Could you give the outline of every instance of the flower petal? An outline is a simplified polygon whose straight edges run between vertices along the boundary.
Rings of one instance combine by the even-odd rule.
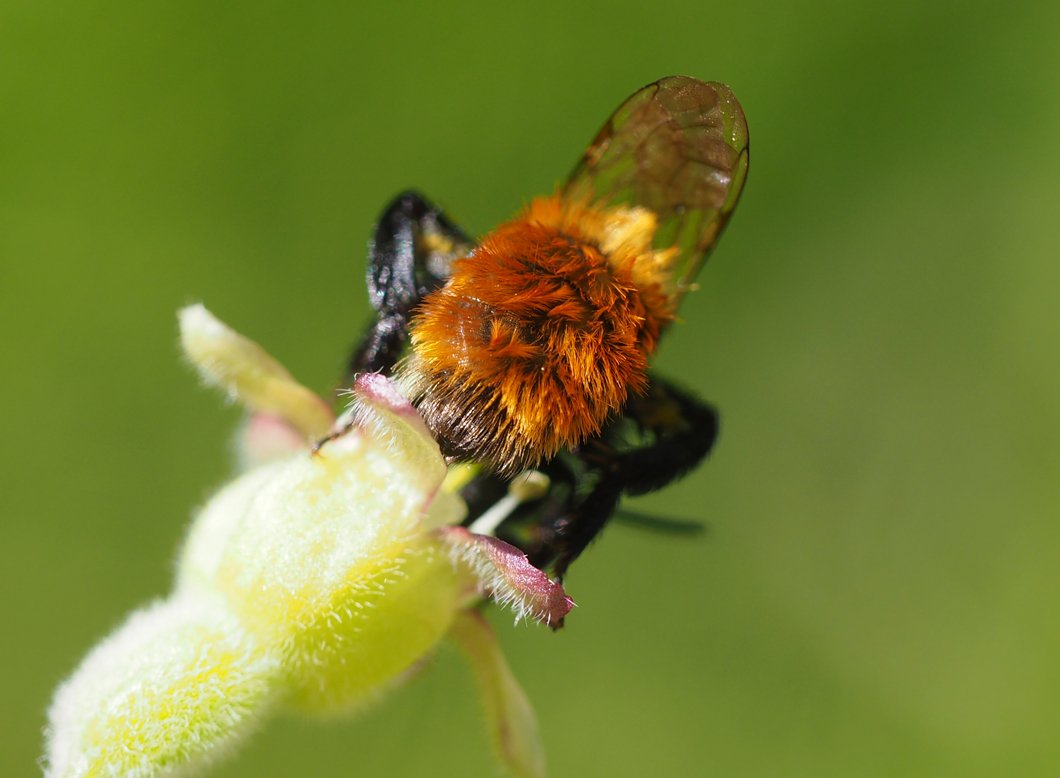
[[[542,778],[545,774],[544,756],[534,712],[526,696],[507,664],[491,627],[480,614],[474,611],[463,611],[455,620],[449,635],[470,661],[495,745],[504,763],[520,778]]]
[[[259,345],[237,333],[215,317],[203,305],[191,305],[179,311],[181,342],[185,354],[208,384],[222,388],[233,398],[253,411],[270,413],[281,417],[308,439],[323,437],[331,427],[334,417],[327,405],[320,397],[293,379],[286,369]]]
[[[525,554],[514,546],[491,536],[474,534],[462,527],[443,527],[438,531],[457,559],[469,565],[483,586],[494,600],[515,610],[518,620],[529,616],[556,629],[562,626],[564,617],[574,607],[574,602],[565,592],[561,585],[549,579],[546,574],[531,564]]]

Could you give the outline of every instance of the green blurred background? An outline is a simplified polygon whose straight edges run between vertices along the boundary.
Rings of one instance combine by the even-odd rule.
[[[402,187],[418,186],[479,234],[558,182],[611,110],[637,87],[671,72],[729,82],[746,108],[753,141],[750,181],[732,224],[659,355],[658,366],[721,407],[724,432],[711,462],[674,487],[631,504],[640,510],[707,520],[710,533],[690,541],[615,526],[575,567],[567,585],[580,605],[559,635],[495,618],[512,665],[536,704],[554,776],[940,776],[1055,775],[1060,768],[1060,441],[1060,216],[1060,7],[1055,3],[593,3],[425,8],[255,2],[49,3],[7,0],[0,9],[0,329],[3,339],[0,535],[5,620],[1,638],[0,775],[33,775],[45,709],[55,684],[132,608],[168,590],[174,554],[192,511],[230,472],[229,436],[239,414],[202,389],[177,357],[174,310],[195,299],[263,343],[309,385],[327,390],[368,311],[362,277],[366,237],[381,206]],[[216,776],[495,775],[469,672],[445,649],[430,672],[361,719],[323,724],[278,719]]]

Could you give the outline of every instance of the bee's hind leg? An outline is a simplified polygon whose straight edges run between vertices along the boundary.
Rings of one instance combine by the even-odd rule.
[[[659,379],[654,379],[647,395],[631,400],[622,419],[618,419],[598,438],[582,446],[574,455],[587,467],[583,480],[596,479],[584,496],[572,495],[568,509],[552,522],[546,545],[553,572],[561,578],[571,564],[600,532],[615,512],[622,495],[639,495],[660,489],[696,466],[711,451],[718,432],[718,415],[711,406]],[[614,439],[623,420],[632,421],[644,439],[640,444],[622,450]]]

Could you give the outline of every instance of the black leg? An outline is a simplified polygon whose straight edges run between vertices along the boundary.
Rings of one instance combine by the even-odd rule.
[[[443,214],[441,210],[418,193],[410,191],[398,196],[388,205],[381,216],[370,244],[367,283],[371,304],[377,314],[348,363],[348,376],[363,372],[389,372],[399,358],[407,338],[407,327],[412,311],[424,296],[440,286],[449,275],[452,262],[472,250],[473,242]]]
[[[583,480],[593,480],[592,486],[581,496],[572,493],[566,510],[552,522],[545,544],[554,574],[561,578],[569,566],[599,533],[614,513],[622,494],[635,495],[657,490],[689,471],[709,453],[717,436],[719,418],[712,407],[656,378],[647,396],[630,401],[623,419],[616,420],[601,437],[584,445],[575,455],[587,466]],[[620,439],[629,421],[634,425],[640,439],[638,445],[623,448]]]

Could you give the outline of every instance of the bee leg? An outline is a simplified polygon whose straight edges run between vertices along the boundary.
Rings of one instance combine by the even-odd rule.
[[[377,315],[348,361],[348,377],[363,372],[389,373],[399,358],[407,337],[407,326],[413,310],[425,295],[441,286],[449,275],[452,261],[465,255],[473,248],[473,241],[451,222],[440,209],[417,192],[407,191],[397,196],[383,211],[369,246],[367,285],[371,304]]]
[[[553,523],[549,547],[554,554],[552,568],[561,579],[569,566],[599,533],[614,513],[622,495],[638,495],[657,490],[688,472],[710,452],[718,433],[718,415],[711,406],[659,379],[655,379],[646,396],[632,399],[623,418],[633,422],[644,435],[646,442],[631,449],[619,451],[608,443],[608,430],[592,445],[583,446],[577,454],[587,468],[584,478],[596,477],[596,481],[584,498],[572,497],[570,509]],[[610,429],[614,429],[624,420],[618,419]]]

